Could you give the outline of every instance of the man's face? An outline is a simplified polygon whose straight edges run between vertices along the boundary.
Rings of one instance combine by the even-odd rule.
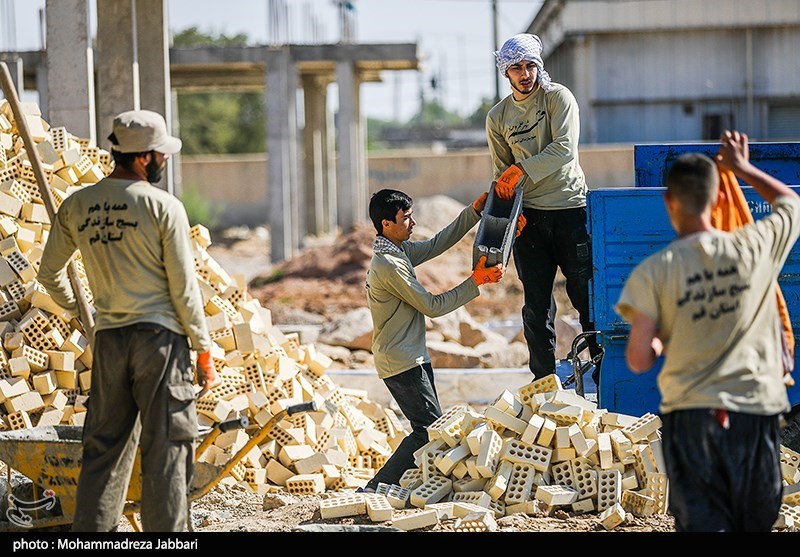
[[[147,180],[152,183],[158,183],[161,179],[168,157],[169,156],[155,151],[151,151],[151,159],[144,168],[147,174]]]
[[[520,62],[510,65],[506,73],[513,91],[514,98],[517,100],[522,100],[532,93],[536,86],[537,81],[538,69],[535,63],[531,61],[520,61]]]
[[[409,239],[416,224],[413,215],[413,209],[404,210],[400,209],[395,216],[394,222],[387,219],[383,219],[383,235],[398,246],[404,241]]]

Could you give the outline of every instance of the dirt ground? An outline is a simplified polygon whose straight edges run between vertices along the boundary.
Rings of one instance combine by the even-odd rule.
[[[193,504],[192,517],[195,532],[250,532],[333,531],[360,528],[364,530],[392,528],[389,523],[372,523],[366,515],[334,519],[322,519],[319,510],[320,495],[291,495],[283,493],[269,494],[261,496],[236,485],[221,485]],[[576,515],[557,510],[553,517],[518,514],[497,519],[498,532],[603,532],[608,531],[599,523],[598,514]],[[636,517],[628,515],[625,522],[613,531],[626,532],[670,532],[674,530],[674,523],[670,515],[656,515],[648,517]],[[422,530],[426,532],[454,533],[454,522],[450,520]],[[264,511],[264,500],[277,507]],[[420,509],[409,509],[398,512],[411,513]]]

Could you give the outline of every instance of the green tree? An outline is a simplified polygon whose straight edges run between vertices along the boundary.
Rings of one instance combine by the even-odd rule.
[[[195,92],[197,93],[178,93],[178,115],[184,154],[218,154],[257,153],[266,151],[265,130],[265,110],[263,93],[255,92]],[[173,43],[176,48],[187,48],[205,46],[246,46],[249,38],[244,34],[229,36],[222,34],[211,34],[202,32],[196,27],[191,27],[176,34],[173,38]]]
[[[494,104],[492,100],[484,97],[480,104],[472,114],[467,119],[468,123],[475,126],[484,126],[488,112]]]
[[[463,119],[456,113],[450,112],[441,105],[439,101],[434,99],[434,100],[423,102],[419,112],[408,121],[408,125],[413,126],[451,126],[463,124]]]

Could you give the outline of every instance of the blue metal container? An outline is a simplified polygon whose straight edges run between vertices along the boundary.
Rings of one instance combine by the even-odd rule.
[[[664,179],[673,162],[682,154],[693,152],[699,152],[713,158],[719,150],[719,142],[708,143],[666,144],[643,144],[634,146],[635,187],[665,187]],[[800,186],[800,142],[754,142],[749,144],[750,159],[757,167],[787,184]],[[747,185],[740,182],[743,187]]]
[[[614,308],[626,279],[634,267],[647,256],[664,247],[676,237],[667,216],[663,200],[665,188],[641,187],[637,188],[614,188],[591,190],[588,195],[589,230],[592,238],[594,275],[590,290],[592,315],[597,329],[602,332],[601,339],[605,352],[601,368],[599,405],[610,410],[640,415],[645,412],[657,413],[660,397],[656,385],[656,374],[662,363],[657,361],[655,369],[643,375],[635,375],[627,367],[624,356],[629,327],[616,313]],[[779,276],[779,283],[785,298],[795,333],[800,333],[800,241],[793,248]],[[772,208],[750,186],[741,188],[756,220],[768,215]],[[792,405],[800,403],[800,383],[788,390]],[[800,371],[800,349],[795,356],[795,368]],[[795,334],[796,344],[800,348],[800,338]],[[800,194],[800,185],[791,187]]]

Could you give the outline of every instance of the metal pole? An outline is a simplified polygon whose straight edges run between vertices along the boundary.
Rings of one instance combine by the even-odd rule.
[[[136,0],[131,0],[132,49],[132,64],[133,98],[133,110],[141,110],[140,99],[140,82],[138,56],[138,40],[137,17],[137,11]]]
[[[492,19],[493,39],[494,51],[499,50],[498,35],[498,11],[497,0],[491,0],[492,14]],[[500,100],[500,85],[499,74],[496,70],[494,73],[495,85],[495,96],[494,103],[497,104]]]

